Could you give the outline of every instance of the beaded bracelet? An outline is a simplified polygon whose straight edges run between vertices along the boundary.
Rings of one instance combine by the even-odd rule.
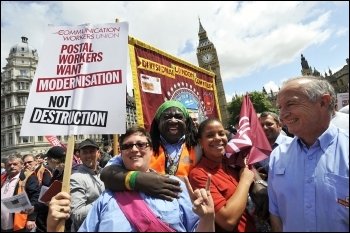
[[[129,171],[126,176],[125,179],[124,183],[127,190],[132,190],[130,186],[130,181],[131,175],[135,172],[133,171]]]
[[[131,175],[130,176],[129,183],[129,187],[132,189],[130,190],[134,190],[136,181],[136,178],[139,173],[138,171],[133,171]]]

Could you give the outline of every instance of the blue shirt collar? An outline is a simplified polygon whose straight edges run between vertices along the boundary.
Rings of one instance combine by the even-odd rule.
[[[180,146],[184,143],[185,139],[185,135],[184,135],[178,140],[179,141],[173,144],[167,142],[165,138],[160,135],[160,139],[162,143],[165,147],[169,145],[174,146]]]
[[[327,151],[326,150],[330,144],[332,144],[334,139],[336,138],[338,129],[337,127],[331,124],[330,124],[327,130],[320,135],[316,141],[310,148],[315,146],[319,146],[323,151]],[[299,144],[302,148],[306,148],[307,147],[305,143],[298,137],[298,139],[297,139]]]

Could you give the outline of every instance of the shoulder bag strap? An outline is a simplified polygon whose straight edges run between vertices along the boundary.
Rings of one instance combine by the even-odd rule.
[[[128,192],[116,192],[115,195],[116,200],[122,211],[131,224],[133,225],[138,232],[175,232],[175,230],[173,229],[157,217],[148,206],[146,202],[142,198],[138,192],[126,191]]]

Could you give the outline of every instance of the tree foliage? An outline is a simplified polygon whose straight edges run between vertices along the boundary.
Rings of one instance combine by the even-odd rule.
[[[266,111],[274,112],[276,113],[278,112],[277,108],[273,105],[268,96],[268,95],[261,92],[253,91],[255,92],[249,93],[249,95],[256,112],[259,113]],[[234,119],[238,114],[239,116],[241,108],[243,97],[244,96],[238,96],[230,102],[228,106],[228,110],[230,117],[229,123],[233,125],[234,123]]]

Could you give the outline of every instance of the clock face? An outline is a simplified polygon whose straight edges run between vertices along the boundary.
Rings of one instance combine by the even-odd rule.
[[[205,53],[202,57],[202,61],[205,63],[208,63],[212,61],[213,59],[213,55],[209,53],[206,54]]]

